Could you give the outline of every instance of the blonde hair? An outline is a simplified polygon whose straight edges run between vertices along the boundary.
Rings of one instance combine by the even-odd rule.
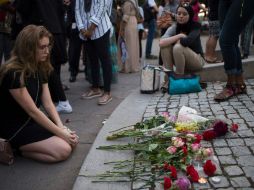
[[[39,63],[37,59],[37,54],[39,46],[39,41],[44,37],[50,38],[49,39],[51,46],[53,42],[53,38],[51,34],[44,26],[29,25],[24,27],[17,37],[15,42],[14,47],[11,53],[11,58],[7,62],[7,63],[2,65],[0,69],[0,84],[5,74],[10,70],[14,70],[21,73],[20,77],[20,81],[23,86],[25,82],[25,78],[30,76],[35,73],[39,71],[44,77],[48,77],[51,71],[52,71],[52,67],[50,61],[50,53],[46,60],[46,61]]]

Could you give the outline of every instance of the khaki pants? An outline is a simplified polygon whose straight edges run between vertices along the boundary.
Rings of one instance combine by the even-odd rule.
[[[194,51],[187,47],[182,46],[179,42],[174,45],[172,45],[161,48],[161,55],[163,63],[163,66],[168,69],[173,70],[173,66],[174,64],[176,68],[175,73],[178,74],[187,74],[195,72],[201,70],[205,62],[201,55],[194,52]]]

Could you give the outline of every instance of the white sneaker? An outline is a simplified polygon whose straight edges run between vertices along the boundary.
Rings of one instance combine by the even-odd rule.
[[[71,105],[70,105],[68,100],[64,101],[59,101],[58,105],[56,107],[57,112],[62,113],[72,113],[72,109]]]

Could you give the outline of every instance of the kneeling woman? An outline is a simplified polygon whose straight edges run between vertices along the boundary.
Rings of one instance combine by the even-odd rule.
[[[190,74],[197,71],[201,70],[205,62],[203,58],[203,52],[201,44],[200,35],[200,31],[201,25],[198,23],[193,21],[192,19],[194,15],[192,8],[189,4],[182,4],[177,8],[176,15],[176,23],[169,27],[165,33],[160,40],[161,55],[162,57],[164,67],[173,71],[173,66],[175,66],[175,74],[180,76],[186,74]],[[165,77],[165,86],[167,83],[168,77]]]
[[[12,147],[20,151],[22,156],[45,162],[57,162],[67,159],[78,142],[78,136],[63,125],[52,101],[50,95],[47,81],[49,74],[52,70],[49,57],[52,44],[52,35],[42,26],[29,25],[23,29],[17,37],[11,57],[8,62],[1,67],[0,72],[0,112],[1,118],[0,133],[0,137],[10,140]],[[42,104],[47,116],[39,109]]]

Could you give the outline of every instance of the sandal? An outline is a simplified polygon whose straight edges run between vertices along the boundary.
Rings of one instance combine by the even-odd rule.
[[[214,100],[218,102],[225,101],[229,99],[235,95],[235,90],[233,86],[231,85],[226,85],[225,89],[224,87],[223,89],[220,93],[215,95]]]
[[[223,60],[219,60],[218,58],[213,59],[215,60],[210,60],[206,58],[205,57],[205,61],[209,64],[214,64],[223,62]]]
[[[247,88],[245,84],[237,84],[235,88],[235,95],[243,94],[247,94]]]

